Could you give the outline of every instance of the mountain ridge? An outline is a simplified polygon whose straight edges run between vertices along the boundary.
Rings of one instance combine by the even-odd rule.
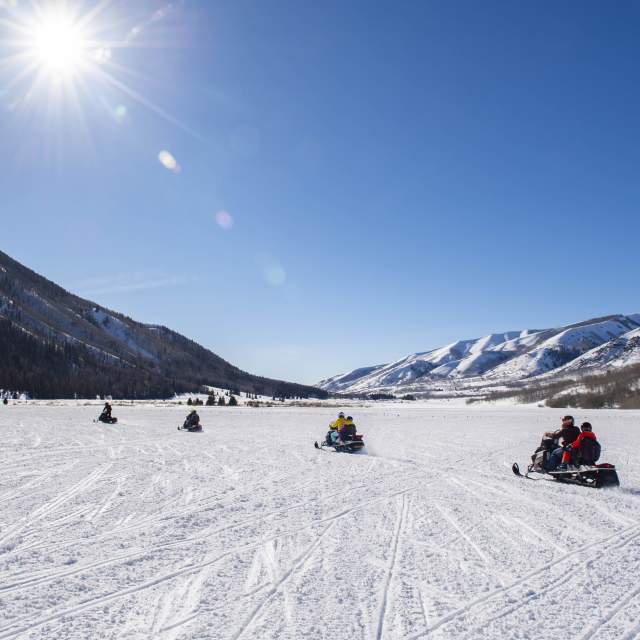
[[[0,388],[27,391],[38,397],[55,397],[109,395],[116,397],[166,397],[174,393],[197,390],[205,385],[265,395],[290,396],[327,396],[326,392],[315,387],[262,377],[245,372],[194,341],[162,325],[142,323],[70,292],[0,251],[0,352],[7,354],[0,365]]]
[[[361,367],[349,372],[321,380],[317,386],[330,392],[359,394],[376,393],[429,393],[435,391],[452,391],[534,380],[541,376],[563,375],[578,371],[593,373],[601,369],[640,363],[640,314],[612,314],[553,328],[500,332],[473,339],[459,340],[438,348],[411,354],[394,362],[370,367]]]

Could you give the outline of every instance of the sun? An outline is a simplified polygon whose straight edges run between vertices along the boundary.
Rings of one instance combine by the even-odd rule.
[[[132,3],[109,0],[0,0],[0,113],[4,105],[11,112],[23,112],[32,117],[40,117],[49,126],[65,121],[79,123],[78,132],[89,127],[89,109],[109,117],[118,124],[129,124],[127,102],[136,102],[170,123],[199,138],[197,133],[153,102],[143,91],[147,77],[129,66],[165,47],[169,40],[152,38],[157,25],[179,11],[182,2],[169,2],[164,9],[152,12],[147,18],[134,23],[128,17],[127,9]],[[132,77],[136,84],[130,84]]]
[[[41,16],[33,25],[29,40],[29,52],[34,62],[40,70],[54,77],[72,77],[89,67],[91,51],[91,46],[88,35],[83,29],[80,23],[74,20],[73,16],[62,13]]]

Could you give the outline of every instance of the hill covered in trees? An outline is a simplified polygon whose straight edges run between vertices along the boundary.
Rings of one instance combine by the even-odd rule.
[[[0,389],[21,390],[39,398],[110,396],[124,398],[150,398],[167,397],[175,393],[198,390],[206,385],[265,395],[289,397],[327,397],[327,392],[313,387],[256,376],[241,370],[195,342],[163,326],[143,324],[116,312],[74,295],[0,252]]]

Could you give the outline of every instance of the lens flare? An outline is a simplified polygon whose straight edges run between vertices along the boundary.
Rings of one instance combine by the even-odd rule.
[[[215,221],[221,228],[225,230],[229,230],[233,227],[234,221],[232,216],[226,211],[220,211],[215,214]]]
[[[113,113],[114,118],[118,123],[122,123],[126,120],[128,113],[126,106],[119,104],[114,108]]]
[[[170,152],[166,150],[159,151],[158,158],[159,162],[168,170],[176,174],[181,172],[181,167],[175,158]]]
[[[269,285],[276,287],[282,286],[286,280],[286,272],[284,268],[280,265],[273,265],[268,267],[264,274],[267,282]]]
[[[107,47],[99,47],[93,51],[93,57],[97,64],[105,64],[110,61],[112,56],[112,52],[111,48]]]

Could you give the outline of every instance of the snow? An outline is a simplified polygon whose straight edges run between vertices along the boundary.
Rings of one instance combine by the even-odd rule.
[[[520,378],[538,375],[553,370],[560,370],[564,371],[581,368],[580,358],[583,354],[599,347],[610,347],[617,339],[629,331],[628,324],[615,320],[609,320],[603,322],[569,328],[544,341],[536,348],[493,369],[487,377],[492,378],[511,377]],[[578,366],[572,367],[573,362]]]
[[[613,320],[609,320],[599,323],[595,323],[582,327],[578,327],[570,328],[560,333],[547,342],[551,345],[561,345],[566,347],[584,349],[589,348],[615,338],[629,330],[628,324]]]
[[[92,317],[94,321],[116,340],[125,344],[131,349],[141,355],[156,362],[157,358],[148,351],[139,345],[130,333],[126,324],[114,316],[98,308],[93,308],[87,313]]]
[[[0,295],[0,313],[4,313],[11,309],[13,305],[13,300],[8,297],[1,294]]]
[[[607,353],[615,354],[620,351],[617,345],[621,336],[637,329],[640,324],[640,314],[597,318],[555,329],[513,331],[493,334],[477,339],[458,341],[437,349],[413,354],[390,364],[358,369],[351,372],[320,381],[317,386],[336,392],[359,393],[383,392],[396,394],[445,392],[441,387],[449,387],[457,393],[464,390],[472,393],[480,387],[518,381],[563,371],[567,364],[576,361],[576,369],[584,368],[580,356],[604,344],[612,347]],[[629,342],[620,362],[611,362],[606,356],[607,366],[621,366],[640,357],[640,350],[636,341]],[[597,366],[598,362],[590,361],[590,366]],[[632,350],[636,351],[636,355],[629,355]]]
[[[633,365],[640,363],[640,329],[635,329],[620,336],[583,354],[561,369],[562,372],[583,371],[597,367],[616,368]]]
[[[0,405],[1,460],[0,491],[0,639],[151,638],[237,640],[363,639],[370,640],[553,638],[631,639],[640,635],[640,465],[631,455],[640,448],[639,412],[576,411],[577,421],[589,419],[603,444],[603,460],[619,465],[622,487],[604,491],[517,479],[508,468],[515,459],[523,466],[545,430],[556,427],[563,410],[390,403],[349,408],[366,439],[368,456],[317,452],[312,445],[338,411],[335,407],[198,408],[206,431],[198,435],[176,431],[188,408],[167,403],[113,405],[120,422],[112,427],[92,422],[101,406],[59,402]]]

